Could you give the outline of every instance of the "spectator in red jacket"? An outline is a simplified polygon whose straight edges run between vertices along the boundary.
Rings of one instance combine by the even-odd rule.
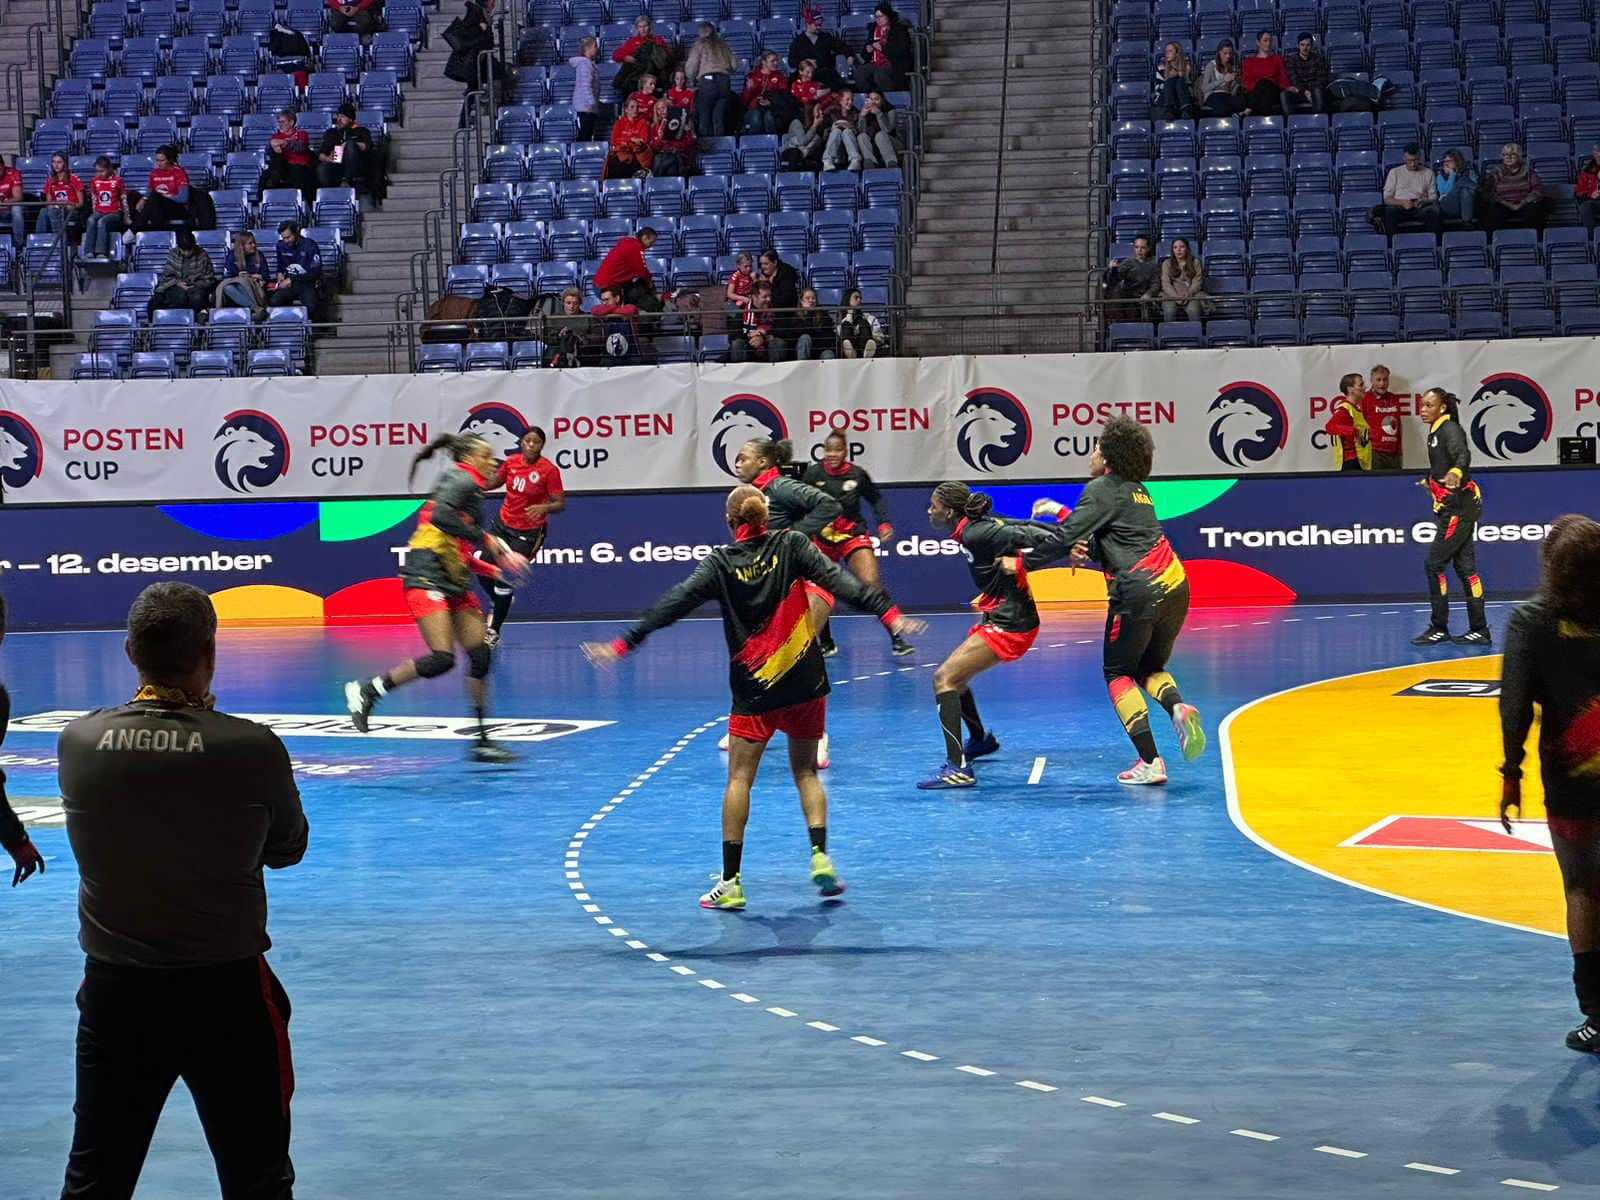
[[[300,191],[308,207],[314,202],[317,184],[312,151],[308,134],[298,127],[296,115],[286,109],[277,113],[277,130],[268,141],[268,161],[262,184],[263,188],[293,188]]]
[[[8,225],[15,246],[20,248],[26,239],[26,211],[23,205],[24,187],[22,175],[15,165],[8,165],[0,156],[0,225]]]
[[[657,90],[658,81],[654,74],[647,72],[640,76],[637,89],[629,99],[636,101],[639,114],[653,119],[657,102],[662,97]]]
[[[612,54],[613,61],[622,65],[613,85],[616,95],[625,97],[631,94],[644,74],[649,73],[658,79],[667,78],[671,63],[671,52],[663,38],[654,33],[651,18],[641,13],[634,22],[635,35],[626,41]]]
[[[146,192],[136,207],[134,227],[136,231],[168,230],[176,226],[192,228],[192,219],[188,208],[189,180],[185,169],[177,164],[178,151],[176,145],[166,145],[155,151],[156,166],[150,173]]]
[[[772,104],[772,93],[789,91],[789,80],[781,69],[779,55],[769,51],[762,58],[758,69],[749,74],[741,97],[747,109],[744,131],[753,134],[777,134],[779,130],[778,114]]]
[[[652,130],[650,117],[641,113],[636,98],[631,96],[625,103],[622,115],[614,122],[611,134],[611,149],[603,166],[602,179],[625,178],[648,174],[654,157],[651,141]]]
[[[1579,219],[1583,226],[1592,233],[1600,219],[1600,143],[1596,143],[1593,148],[1590,157],[1579,164],[1575,192]]]
[[[1332,404],[1332,414],[1325,424],[1325,431],[1336,438],[1335,455],[1342,471],[1362,471],[1372,469],[1370,429],[1362,411],[1365,388],[1363,377],[1355,372],[1342,377],[1340,381],[1341,396]]]
[[[644,257],[656,241],[658,233],[650,226],[639,228],[636,236],[625,236],[619,239],[602,261],[594,276],[594,285],[597,290],[616,289],[623,303],[636,305],[641,311],[660,312],[663,306],[654,288],[652,276]]]
[[[657,101],[651,136],[651,146],[654,157],[651,169],[652,175],[659,177],[676,176],[686,178],[693,174],[697,139],[687,110],[672,106],[665,98]]]
[[[816,80],[817,63],[811,59],[806,59],[800,63],[795,77],[789,89],[798,104],[803,108],[816,103],[830,94],[830,88]]]
[[[337,33],[354,33],[368,35],[378,30],[382,16],[382,0],[327,0],[330,31]]]
[[[1379,364],[1372,367],[1370,373],[1370,386],[1362,400],[1361,410],[1369,429],[1372,446],[1372,470],[1400,470],[1403,465],[1402,429],[1404,412],[1401,398],[1389,390],[1391,372],[1387,366]]]
[[[680,108],[692,116],[697,93],[691,83],[685,70],[681,66],[673,72],[671,84],[664,95],[670,106]]]
[[[1241,73],[1246,105],[1242,115],[1280,115],[1282,110],[1281,94],[1291,86],[1282,57],[1273,51],[1273,33],[1267,29],[1258,34],[1256,41],[1257,52],[1244,60]]]

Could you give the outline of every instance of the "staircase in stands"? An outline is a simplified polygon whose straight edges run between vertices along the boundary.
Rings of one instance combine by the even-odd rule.
[[[1084,350],[1077,322],[1027,315],[1079,305],[1087,266],[1087,218],[1094,141],[1089,70],[1097,55],[1091,29],[1094,0],[965,0],[936,8],[912,278],[908,292],[907,350],[921,354],[947,353],[952,347],[1001,353]],[[985,319],[942,317],[925,310],[957,306],[991,306],[996,315]]]
[[[31,41],[27,36],[29,28],[36,24],[47,24],[53,17],[55,7],[52,0],[12,0],[0,9],[0,82],[10,82],[12,67],[29,68],[29,56]],[[0,87],[0,142],[9,164],[13,152],[20,152],[21,148],[13,146],[17,124],[14,95],[11,87]],[[34,72],[30,67],[25,74],[24,103],[33,103],[36,92]],[[47,33],[45,45],[47,54],[53,55],[53,39]]]

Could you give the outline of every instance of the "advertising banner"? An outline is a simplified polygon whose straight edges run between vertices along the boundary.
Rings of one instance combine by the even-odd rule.
[[[721,486],[742,443],[753,437],[791,437],[801,460],[820,458],[822,439],[836,425],[850,436],[850,453],[882,482],[1082,480],[1103,420],[1120,412],[1146,423],[1155,435],[1157,474],[1166,477],[1246,476],[1328,471],[1336,464],[1325,424],[1342,375],[1383,363],[1391,369],[1408,467],[1425,464],[1424,432],[1413,415],[1416,394],[1435,384],[1457,392],[1478,468],[1552,465],[1558,436],[1595,434],[1600,418],[1591,339],[1083,355],[947,357],[816,363],[650,366],[492,373],[210,381],[0,382],[0,483],[10,503],[153,502],[256,499],[334,500],[405,495],[428,487],[436,466],[407,481],[413,458],[440,432],[477,431],[506,454],[530,424],[546,430],[548,454],[573,492],[650,491]]]
[[[408,622],[396,575],[421,502],[408,500],[0,509],[0,579],[14,628],[121,627],[133,597],[154,580],[183,579],[212,594],[223,619],[307,623]],[[1273,603],[1325,599],[1423,599],[1423,559],[1435,530],[1427,495],[1405,476],[1264,477],[1155,482],[1150,489],[1167,534],[1185,562],[1196,604]],[[721,492],[664,494],[645,504],[626,494],[571,498],[567,511],[551,519],[551,535],[515,612],[521,617],[633,617],[727,536]],[[1491,600],[1523,597],[1537,584],[1539,549],[1550,521],[1567,510],[1600,516],[1600,492],[1590,471],[1552,468],[1484,476],[1485,512],[1478,533],[1478,566]],[[959,546],[928,527],[926,486],[884,489],[895,537],[878,551],[882,579],[900,604],[923,610],[961,610],[975,591]],[[1098,572],[1058,567],[1031,573],[1035,594],[1041,601],[1102,601],[1105,586]],[[988,487],[1001,514],[1024,517],[1041,494],[1074,504],[1079,486],[1011,484]]]

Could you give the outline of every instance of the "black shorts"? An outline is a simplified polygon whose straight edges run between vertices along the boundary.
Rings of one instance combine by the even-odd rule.
[[[543,545],[547,534],[548,526],[520,530],[506,526],[497,517],[491,529],[491,533],[507,543],[512,549],[530,559],[534,559]]]

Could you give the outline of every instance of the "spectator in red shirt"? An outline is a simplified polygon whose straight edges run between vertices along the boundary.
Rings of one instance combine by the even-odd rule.
[[[124,182],[116,174],[114,165],[109,157],[103,155],[96,159],[95,174],[88,187],[92,207],[82,248],[82,256],[85,261],[104,262],[109,261],[113,237],[132,223]]]
[[[176,145],[166,145],[156,151],[156,166],[150,173],[147,191],[135,207],[134,229],[140,231],[169,230],[175,227],[192,228],[192,219],[188,207],[189,179],[185,170],[177,164],[178,151]]]
[[[286,109],[277,114],[277,131],[268,141],[268,163],[262,183],[263,188],[293,188],[300,191],[308,207],[314,202],[317,184],[312,151],[308,133],[298,128],[296,116]]]
[[[746,133],[776,135],[779,131],[779,114],[773,107],[772,94],[788,91],[788,79],[781,69],[779,55],[769,51],[762,57],[759,68],[748,75],[742,96],[747,112],[743,128]]]
[[[676,176],[686,178],[694,172],[696,136],[687,111],[673,106],[664,98],[657,102],[651,137],[651,146],[654,156],[651,171],[652,175],[660,177]]]
[[[41,230],[67,236],[71,231],[72,221],[82,206],[85,193],[81,180],[70,171],[68,159],[63,153],[52,154],[50,171],[44,184],[43,195],[47,204],[41,223]]]
[[[594,317],[599,318],[611,315],[632,317],[637,315],[639,310],[635,305],[623,303],[618,288],[608,287],[601,290],[600,295],[601,302],[591,310]]]
[[[800,62],[796,76],[788,89],[802,108],[816,103],[830,93],[831,89],[814,79],[818,63],[811,59],[807,59]]]
[[[654,33],[651,17],[641,13],[634,22],[635,35],[626,41],[612,54],[613,61],[623,65],[613,84],[616,94],[625,97],[631,94],[644,74],[648,73],[660,78],[666,78],[671,64],[671,52],[662,38]]]
[[[693,114],[696,92],[695,88],[691,85],[686,72],[680,67],[673,72],[671,85],[664,96],[671,106],[683,109],[686,113]]]
[[[725,296],[730,309],[730,314],[736,317],[742,322],[744,314],[750,305],[754,290],[755,279],[753,259],[748,252],[741,252],[736,256],[735,269],[727,280]]]
[[[640,76],[637,89],[630,98],[636,102],[639,114],[653,119],[657,102],[661,97],[657,90],[657,77],[648,72]]]
[[[1325,431],[1338,440],[1333,451],[1342,471],[1366,471],[1372,468],[1372,445],[1371,432],[1362,410],[1365,388],[1363,378],[1355,372],[1342,377],[1340,381],[1341,396],[1332,404],[1332,414],[1325,424]]]
[[[9,223],[14,244],[20,248],[26,239],[26,211],[23,206],[24,186],[20,171],[13,165],[7,165],[0,155],[0,224]]]
[[[1579,164],[1575,189],[1578,214],[1581,224],[1592,233],[1600,219],[1600,143],[1595,143],[1590,156]]]
[[[730,347],[729,362],[771,361],[771,343],[775,321],[772,305],[772,287],[765,280],[756,284],[749,306],[745,310],[740,334]]]
[[[382,17],[382,0],[326,0],[329,11],[329,26],[332,32],[339,33],[354,32],[361,35],[368,35],[377,31]]]
[[[625,103],[623,113],[614,123],[611,134],[611,149],[603,166],[602,179],[627,178],[649,174],[654,155],[651,145],[652,124],[649,116],[641,114],[636,96],[630,96]]]
[[[1387,366],[1379,364],[1372,367],[1370,373],[1370,386],[1362,399],[1361,410],[1369,428],[1372,446],[1371,464],[1373,470],[1400,470],[1403,464],[1402,426],[1404,413],[1401,398],[1389,390],[1391,372]]]
[[[638,230],[637,235],[621,237],[602,261],[594,276],[594,285],[597,290],[615,288],[623,302],[635,305],[642,311],[661,312],[663,305],[654,288],[652,276],[644,257],[656,242],[657,232],[653,227],[645,226]]]
[[[1256,38],[1257,52],[1244,60],[1241,73],[1246,105],[1242,115],[1281,115],[1281,94],[1291,86],[1282,57],[1273,52],[1273,33],[1263,29]]]

